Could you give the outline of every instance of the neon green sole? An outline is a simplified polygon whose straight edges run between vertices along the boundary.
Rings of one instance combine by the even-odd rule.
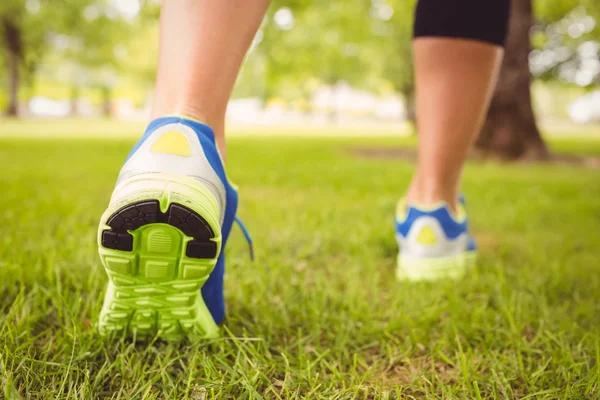
[[[404,257],[400,254],[398,255],[396,277],[402,281],[432,281],[442,279],[458,279],[463,278],[467,271],[475,266],[477,255],[475,251],[470,251],[456,256],[435,258],[416,258]]]
[[[159,337],[166,340],[178,340],[184,338],[211,338],[219,335],[219,329],[203,301],[200,290],[214,268],[221,249],[221,238],[218,206],[212,193],[201,184],[191,178],[162,174],[139,175],[118,186],[110,206],[102,216],[98,232],[98,241],[100,258],[109,278],[109,282],[98,324],[99,330],[103,335],[114,332],[137,337]]]

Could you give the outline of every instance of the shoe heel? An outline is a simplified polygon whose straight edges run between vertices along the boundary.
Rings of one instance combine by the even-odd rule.
[[[467,270],[475,265],[475,253],[469,254],[462,253],[458,255],[446,257],[426,258],[422,258],[403,256],[402,254],[398,255],[396,277],[402,281],[431,281],[441,279],[460,279],[465,275]]]
[[[219,330],[203,301],[200,290],[214,268],[221,250],[221,234],[219,220],[219,208],[213,194],[202,183],[190,178],[165,174],[137,175],[117,187],[109,208],[102,216],[98,232],[98,242],[100,258],[109,278],[109,283],[99,321],[100,333],[121,332],[138,337],[152,337],[158,335],[163,339],[176,340],[186,337],[205,338],[218,336]]]

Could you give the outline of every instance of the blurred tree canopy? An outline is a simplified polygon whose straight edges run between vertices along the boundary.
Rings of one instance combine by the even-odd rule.
[[[87,84],[83,71],[95,70],[101,77],[97,79],[97,85],[106,89],[110,87],[111,76],[116,75],[118,54],[115,53],[117,43],[127,40],[126,30],[127,24],[112,2],[93,0],[1,0],[0,5],[0,38],[2,42],[4,61],[8,83],[8,106],[6,111],[8,115],[16,115],[18,111],[18,94],[20,86],[25,83],[31,84],[42,62],[48,61],[53,55],[56,62],[52,69],[58,71],[64,69],[76,94],[78,86]]]
[[[536,20],[531,35],[533,50],[530,56],[530,66],[533,74],[537,77],[547,80],[558,79],[562,82],[590,88],[600,83],[600,63],[597,58],[600,53],[600,30],[598,26],[600,19],[600,2],[596,0],[538,0],[534,3]]]
[[[323,84],[334,88],[341,82],[376,93],[400,93],[406,101],[408,118],[414,119],[414,81],[411,46],[413,12],[416,0],[273,0],[246,60],[234,92],[236,97],[258,97],[265,103],[274,98],[301,105],[303,110],[310,111],[310,98]],[[119,0],[1,0],[0,5],[0,64],[3,81],[7,82],[7,114],[14,115],[18,112],[19,87],[33,86],[36,77],[51,77],[70,88],[74,112],[81,89],[90,88],[101,91],[105,110],[109,113],[111,95],[120,78],[148,91],[152,88],[156,69],[159,1],[140,1],[137,8],[125,13]],[[519,19],[519,33],[507,50],[507,60],[518,61],[523,93],[529,95],[530,70],[537,79],[559,81],[566,84],[592,88],[600,83],[600,30],[596,27],[600,19],[600,0],[533,0],[513,0],[513,19]],[[517,139],[528,135],[516,132],[512,139],[492,140],[494,130],[489,123],[479,143],[482,148],[497,148],[502,141],[508,143],[506,154],[512,157],[527,153],[526,146]],[[514,63],[505,62],[498,93],[507,88],[507,72]],[[490,115],[494,119],[494,110],[507,106],[508,98],[501,101],[496,95]],[[509,105],[515,110],[531,108],[522,103]],[[512,129],[530,124],[515,120]]]

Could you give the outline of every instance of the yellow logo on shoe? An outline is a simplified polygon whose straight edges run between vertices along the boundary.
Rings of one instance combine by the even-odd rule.
[[[437,243],[437,239],[435,233],[431,227],[427,226],[426,226],[422,228],[421,229],[416,239],[417,243],[421,244],[422,245],[433,245]]]
[[[155,153],[159,153],[170,154],[188,157],[191,156],[191,149],[188,141],[186,137],[183,133],[176,131],[170,131],[163,134],[152,146],[150,150]]]

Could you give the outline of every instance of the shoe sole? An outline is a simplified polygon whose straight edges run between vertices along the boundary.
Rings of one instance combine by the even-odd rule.
[[[203,300],[200,290],[214,268],[221,250],[221,234],[219,220],[219,210],[214,196],[203,184],[191,178],[164,174],[146,174],[137,176],[116,187],[114,196],[118,201],[113,201],[102,217],[98,231],[98,245],[100,258],[109,278],[108,286],[99,320],[99,329],[102,334],[119,333],[135,337],[158,337],[168,340],[179,340],[183,338],[209,338],[218,336],[219,330]]]
[[[459,279],[465,276],[468,270],[475,266],[477,256],[475,251],[471,251],[450,257],[428,258],[418,258],[403,256],[399,254],[397,262],[397,268],[396,275],[399,280],[404,281],[432,281],[442,279]]]

